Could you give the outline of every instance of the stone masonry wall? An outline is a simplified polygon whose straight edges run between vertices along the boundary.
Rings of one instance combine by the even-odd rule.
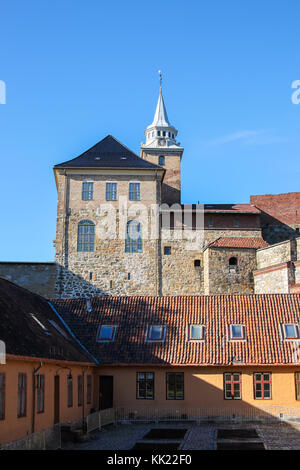
[[[254,286],[255,294],[270,293],[288,293],[291,280],[290,279],[291,274],[288,266],[283,267],[283,268],[265,272],[258,273],[254,273]]]
[[[204,284],[205,286],[205,294],[238,294],[242,293],[249,294],[254,292],[253,271],[256,267],[256,251],[255,249],[221,248],[211,247],[205,250],[205,263],[206,263]],[[235,267],[229,266],[229,260],[232,256],[237,258],[237,266]]]
[[[57,267],[56,263],[28,262],[0,262],[0,277],[8,280],[35,293],[47,298],[51,298],[55,297],[55,289],[57,274]]]
[[[279,243],[265,248],[257,249],[257,269],[259,269],[267,267],[281,263],[291,261],[292,256],[291,241],[286,241],[281,243]]]
[[[99,227],[106,217],[98,210],[106,204],[105,193],[106,181],[118,181],[118,197],[123,196],[128,197],[129,180],[139,180],[141,184],[141,201],[148,209],[160,197],[158,193],[158,184],[153,176],[141,175],[135,177],[117,174],[113,177],[104,175],[93,175],[88,179],[94,181],[94,201],[81,201],[81,189],[84,176],[80,175],[70,175],[67,182],[66,177],[60,174],[59,181],[58,212],[56,246],[56,260],[60,267],[60,273],[57,284],[57,295],[63,298],[96,296],[104,294],[117,295],[157,295],[159,291],[159,284],[157,256],[158,248],[158,240],[146,239],[146,231],[143,226],[143,253],[125,253],[125,239],[117,237],[110,239],[100,239],[98,231]],[[92,220],[96,225],[95,246],[94,252],[77,252],[77,229],[79,221],[84,219]],[[108,202],[115,208],[117,216],[117,232],[119,228],[119,218],[123,215],[119,211],[119,201]],[[138,219],[139,215],[132,213],[123,222],[122,226],[126,227],[126,220]],[[64,217],[65,212],[69,215]]]

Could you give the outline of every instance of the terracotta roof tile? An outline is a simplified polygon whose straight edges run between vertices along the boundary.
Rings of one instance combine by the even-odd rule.
[[[300,294],[266,294],[264,295],[221,295],[199,296],[149,297],[99,297],[91,300],[92,311],[87,313],[85,300],[54,300],[53,303],[64,319],[87,349],[99,360],[100,364],[112,365],[121,364],[142,364],[207,365],[230,365],[234,359],[246,365],[257,364],[290,364],[294,362],[293,356],[294,350],[298,345],[294,342],[282,341],[280,327],[282,323],[300,323]],[[160,324],[167,326],[166,338],[164,343],[150,343],[145,341],[147,325]],[[204,343],[186,342],[186,327],[193,323],[206,325],[206,337]],[[106,343],[96,343],[97,328],[102,324],[118,325],[114,342]],[[246,326],[246,342],[227,342],[227,326],[232,323],[240,323]]]
[[[220,237],[208,244],[208,247],[223,247],[230,248],[228,247],[237,248],[252,248],[256,249],[266,247],[269,245],[262,238],[258,237]]]

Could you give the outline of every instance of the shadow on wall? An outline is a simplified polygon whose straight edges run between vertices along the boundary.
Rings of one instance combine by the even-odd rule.
[[[300,236],[299,231],[268,214],[260,209],[261,211],[261,215],[262,225],[261,223],[262,230],[262,234],[263,238],[267,243],[272,244],[281,242],[293,239]]]
[[[57,264],[57,277],[55,289],[55,297],[60,299],[81,298],[88,298],[100,296],[111,295],[111,294],[93,284],[92,279],[89,281],[77,274],[62,266]]]

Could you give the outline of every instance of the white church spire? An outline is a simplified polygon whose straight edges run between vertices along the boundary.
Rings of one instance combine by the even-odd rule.
[[[179,147],[181,144],[176,142],[176,138],[178,131],[170,124],[167,113],[162,93],[162,78],[161,71],[159,71],[160,77],[160,88],[158,100],[154,117],[153,121],[146,129],[144,133],[146,138],[146,142],[142,144],[142,147],[149,147],[153,148],[162,147]]]

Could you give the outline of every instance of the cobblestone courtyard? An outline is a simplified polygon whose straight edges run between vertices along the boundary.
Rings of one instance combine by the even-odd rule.
[[[258,438],[264,445],[266,450],[300,450],[300,423],[278,423],[268,424],[246,423],[240,424],[198,424],[194,423],[168,424],[155,424],[151,423],[143,424],[128,424],[110,425],[98,431],[91,433],[91,440],[85,443],[79,444],[75,444],[69,443],[64,445],[62,449],[91,450],[131,450],[137,442],[141,442],[144,436],[152,429],[188,429],[183,439],[177,439],[180,443],[178,449],[183,451],[194,450],[215,450],[217,447],[217,433],[218,429],[253,429],[256,431]],[[172,441],[160,440],[159,443],[171,443]],[[239,445],[240,440],[235,438],[235,442]]]

